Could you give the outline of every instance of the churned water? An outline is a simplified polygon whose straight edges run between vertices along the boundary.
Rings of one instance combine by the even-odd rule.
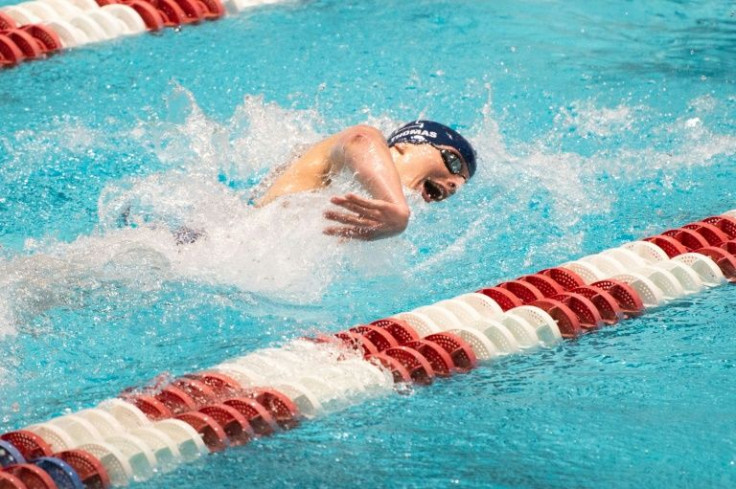
[[[179,375],[316,331],[333,331],[437,301],[736,208],[736,8],[732,2],[618,2],[391,0],[284,2],[214,22],[86,47],[0,72],[0,432],[92,405],[165,372]],[[736,381],[736,290],[726,285],[652,311],[642,317],[549,350],[497,360],[470,373],[403,395],[384,396],[306,424],[295,430],[216,455],[139,485],[147,488],[334,487],[734,487],[736,483]],[[452,123],[474,143],[481,157],[478,175],[454,199],[429,206],[412,197],[413,218],[404,236],[375,243],[342,243],[321,234],[329,195],[354,188],[348,178],[326,191],[300,196],[257,210],[247,203],[265,175],[304,146],[346,126],[368,122],[387,132],[416,116]],[[182,246],[171,236],[182,228],[205,233],[208,239]]]

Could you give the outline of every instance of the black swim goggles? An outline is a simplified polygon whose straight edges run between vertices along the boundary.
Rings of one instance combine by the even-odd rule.
[[[462,174],[463,161],[457,154],[449,150],[432,145],[434,147],[439,151],[442,159],[449,172],[454,175],[459,175],[464,177]]]

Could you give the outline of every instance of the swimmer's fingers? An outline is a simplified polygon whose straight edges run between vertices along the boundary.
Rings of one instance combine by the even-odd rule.
[[[324,215],[326,218],[344,224],[349,226],[332,226],[325,228],[324,234],[332,236],[337,236],[346,239],[350,239],[369,240],[374,239],[377,231],[380,227],[380,223],[374,220],[365,218],[355,215],[331,211],[327,211]]]
[[[354,215],[330,211],[337,222],[350,225],[346,227],[338,227],[328,228],[327,234],[336,235],[351,238],[367,240],[381,239],[399,234],[405,230],[408,224],[410,213],[408,206],[404,203],[396,203],[379,200],[366,199],[353,194],[348,194],[344,196],[336,196],[331,199],[332,203],[354,213]]]
[[[381,205],[385,205],[385,202],[379,201],[373,201],[359,197],[353,194],[348,194],[345,196],[336,196],[331,198],[331,203],[337,205],[364,217],[369,217],[375,219],[380,217],[380,213]]]
[[[329,227],[324,229],[323,233],[327,235],[340,237],[344,238],[364,240],[367,241],[372,239],[376,229],[371,228],[361,227],[333,226],[335,227]]]
[[[325,218],[334,221],[344,224],[365,227],[373,227],[379,224],[376,220],[350,214],[332,211],[327,211],[323,214]]]
[[[339,203],[334,201],[341,201],[348,202],[361,207],[372,209],[380,209],[384,201],[380,200],[370,199],[359,196],[355,194],[349,193],[343,196],[336,196],[332,198],[333,202],[339,205]]]

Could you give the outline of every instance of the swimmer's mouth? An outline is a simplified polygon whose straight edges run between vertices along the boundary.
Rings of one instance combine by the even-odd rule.
[[[422,195],[425,201],[428,202],[434,201],[437,202],[444,200],[447,196],[444,188],[438,184],[429,179],[424,182]]]

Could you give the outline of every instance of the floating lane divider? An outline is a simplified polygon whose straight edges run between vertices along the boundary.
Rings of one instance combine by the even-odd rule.
[[[24,61],[45,58],[50,54],[61,50],[132,35],[137,35],[147,31],[156,31],[166,27],[173,27],[221,18],[228,12],[234,14],[251,7],[279,2],[284,0],[96,0],[31,0],[16,5],[0,8],[0,68],[14,66]]]
[[[250,440],[293,428],[301,422],[412,384],[427,385],[438,379],[471,370],[478,364],[502,355],[530,351],[607,326],[689,294],[730,281],[736,283],[736,209],[647,238],[447,300],[328,335],[295,340],[279,348],[264,349],[224,362],[209,370],[172,378],[162,377],[142,388],[130,389],[94,407],[0,435],[0,489],[102,489],[142,481],[209,453],[247,444]]]

